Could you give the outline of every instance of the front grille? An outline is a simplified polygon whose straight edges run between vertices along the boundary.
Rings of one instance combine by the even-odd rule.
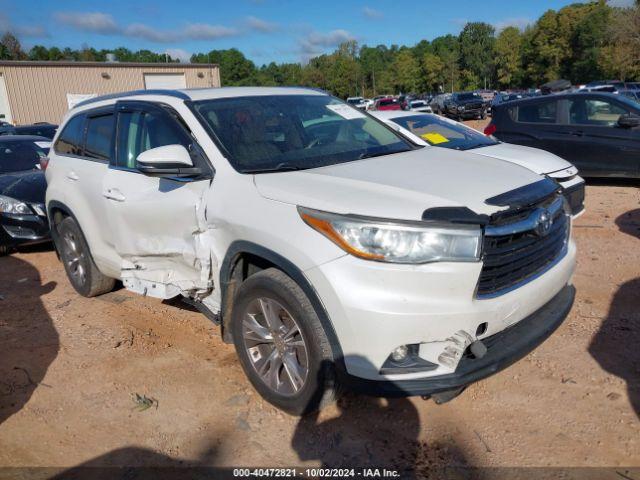
[[[504,223],[504,216],[498,224],[492,224],[486,227],[483,245],[483,266],[480,276],[477,291],[478,298],[488,298],[503,294],[532,279],[543,272],[565,253],[569,232],[569,220],[564,211],[562,197],[555,197],[552,202],[531,207],[512,217],[513,223]],[[547,231],[539,226],[542,212],[546,212],[553,221]]]

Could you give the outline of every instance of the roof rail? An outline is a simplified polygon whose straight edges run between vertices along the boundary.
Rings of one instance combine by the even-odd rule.
[[[124,98],[132,96],[147,95],[164,95],[182,99],[185,100],[190,100],[189,96],[183,92],[177,90],[165,89],[151,89],[147,90],[139,90],[103,95],[85,100],[75,105],[74,108],[105,100]]]

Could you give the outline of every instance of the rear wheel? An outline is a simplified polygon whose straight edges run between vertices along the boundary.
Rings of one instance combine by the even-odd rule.
[[[244,371],[256,390],[270,403],[290,414],[299,415],[317,410],[334,399],[336,395],[332,352],[324,330],[309,300],[299,286],[289,277],[279,270],[271,268],[250,276],[239,288],[233,305],[232,328],[234,344]]]
[[[92,258],[88,245],[80,228],[72,217],[66,217],[57,227],[56,246],[71,284],[80,295],[87,297],[91,297],[111,291],[115,284],[115,279],[105,276],[99,271]]]

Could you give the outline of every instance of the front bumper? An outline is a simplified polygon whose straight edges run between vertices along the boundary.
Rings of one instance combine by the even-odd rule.
[[[481,262],[464,263],[438,262],[421,265],[400,265],[366,261],[347,255],[310,269],[304,272],[320,298],[330,319],[341,348],[347,374],[369,380],[397,382],[433,378],[454,373],[457,365],[441,360],[442,355],[460,335],[474,340],[484,340],[515,325],[544,306],[570,283],[574,271],[576,251],[574,242],[570,241],[565,255],[543,274],[513,290],[493,298],[481,299],[476,296],[476,289],[482,266]],[[403,345],[419,345],[419,358],[437,365],[431,370],[396,373],[382,373],[391,352]]]
[[[15,247],[21,245],[40,243],[45,242],[50,240],[50,234],[49,225],[46,216],[34,214],[26,215],[20,215],[0,213],[0,245],[4,246]]]
[[[453,373],[430,378],[404,381],[375,381],[361,378],[342,372],[340,380],[342,385],[349,389],[363,393],[384,396],[404,396],[429,395],[441,392],[459,389],[501,371],[525,356],[543,342],[559,327],[570,311],[575,297],[575,287],[567,285],[553,298],[541,308],[516,324],[483,340],[488,352],[481,358],[475,358],[470,353],[464,356]]]

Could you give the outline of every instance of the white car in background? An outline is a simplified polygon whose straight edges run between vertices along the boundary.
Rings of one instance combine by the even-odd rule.
[[[438,147],[464,151],[473,150],[474,154],[485,156],[517,164],[534,172],[551,178],[560,184],[570,205],[574,218],[584,212],[585,181],[578,174],[578,169],[569,162],[549,152],[534,148],[500,142],[477,131],[461,123],[437,115],[404,111],[375,111],[370,113],[418,145]]]
[[[412,100],[414,101],[410,101],[408,107],[407,111],[415,112],[432,113],[433,113],[432,109],[425,100]]]

